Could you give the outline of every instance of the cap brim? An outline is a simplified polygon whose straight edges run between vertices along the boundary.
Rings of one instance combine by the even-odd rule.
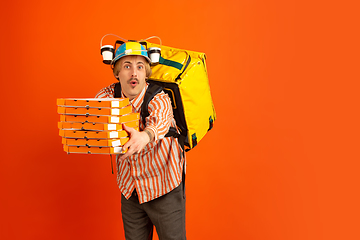
[[[116,62],[117,61],[121,58],[127,56],[141,56],[145,58],[148,62],[150,65],[151,61],[150,58],[146,56],[139,54],[129,54],[131,55],[121,54],[123,55],[119,55],[111,61],[111,65],[114,65]]]

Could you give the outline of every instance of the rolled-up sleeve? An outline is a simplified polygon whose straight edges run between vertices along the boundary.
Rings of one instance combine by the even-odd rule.
[[[150,115],[146,119],[146,125],[145,129],[148,129],[154,132],[155,141],[164,137],[167,133],[171,124],[173,117],[173,112],[170,99],[168,95],[163,92],[161,92],[154,97],[150,102],[148,106],[148,111]]]

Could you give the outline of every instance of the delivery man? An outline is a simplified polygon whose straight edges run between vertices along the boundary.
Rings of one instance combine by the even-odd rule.
[[[186,239],[185,222],[185,191],[183,179],[183,174],[185,163],[185,156],[177,138],[165,137],[170,127],[176,127],[170,99],[162,90],[150,102],[148,106],[149,115],[144,122],[140,120],[139,126],[140,132],[124,125],[124,129],[130,134],[130,140],[122,147],[128,151],[117,158],[117,183],[122,194],[121,201],[121,209],[126,240],[141,240],[152,239],[154,225],[160,240],[174,239],[175,240]],[[147,80],[151,74],[150,61],[145,47],[137,42],[126,42],[117,49],[112,63],[114,75],[121,84],[121,96],[129,99],[133,108],[133,112],[140,112],[145,93],[148,87]],[[96,97],[101,98],[110,98],[114,97],[115,82],[109,86],[100,90]]]

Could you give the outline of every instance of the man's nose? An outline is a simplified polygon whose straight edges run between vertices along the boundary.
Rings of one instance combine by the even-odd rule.
[[[134,68],[132,70],[132,76],[135,77],[137,76],[137,70],[138,69]]]

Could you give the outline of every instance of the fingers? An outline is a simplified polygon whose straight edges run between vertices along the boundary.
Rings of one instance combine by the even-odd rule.
[[[124,124],[122,124],[124,130],[129,133],[129,139],[130,137],[129,141],[124,144],[122,148],[122,152],[125,152],[126,150],[126,153],[122,155],[119,159],[120,161],[125,159],[127,157],[133,154],[131,149],[130,148],[130,147],[133,143],[131,136],[133,128],[129,127],[128,127]]]
[[[132,146],[134,142],[133,135],[134,133],[135,135],[136,130],[133,128],[129,127],[124,124],[123,123],[123,128],[127,133],[128,131],[129,137],[129,141],[124,144],[123,149],[124,149],[123,152],[131,146]]]
[[[122,150],[122,152],[125,152],[126,150],[126,153],[122,155],[119,159],[121,161],[128,157],[129,155],[130,157],[133,153],[133,149],[130,148],[132,147],[130,147],[132,143],[131,138],[127,143],[123,145]]]
[[[124,144],[122,148],[123,148],[123,153],[125,150],[129,150],[128,149],[132,144],[133,142],[131,138],[130,137],[129,141]]]
[[[139,153],[145,147],[148,142],[149,144],[149,139],[150,137],[147,132],[143,131],[144,132],[140,132],[133,128],[129,127],[127,127],[124,123],[123,125],[123,129],[128,132],[130,140],[124,144],[123,147],[123,152],[127,151],[126,152],[126,153],[119,158],[119,160],[123,160],[128,157],[136,153]]]
[[[129,151],[126,152],[126,153],[121,156],[120,156],[119,160],[122,161],[126,159],[127,157],[131,155]]]
[[[136,150],[134,146],[134,141],[132,137],[134,137],[131,135],[135,134],[136,130],[133,128],[129,127],[124,124],[122,125],[124,130],[129,133],[129,141],[124,144],[122,148],[122,152],[125,152],[126,150],[126,153],[122,155],[119,159],[121,161],[125,159],[129,156],[130,156],[136,152]]]
[[[124,130],[129,133],[130,133],[130,136],[135,130],[136,129],[127,126],[124,124],[122,125]]]
[[[122,155],[119,159],[121,161],[134,154],[135,153],[139,153],[139,150],[137,145],[132,141],[128,141],[123,147],[123,152],[126,151],[126,153]]]

